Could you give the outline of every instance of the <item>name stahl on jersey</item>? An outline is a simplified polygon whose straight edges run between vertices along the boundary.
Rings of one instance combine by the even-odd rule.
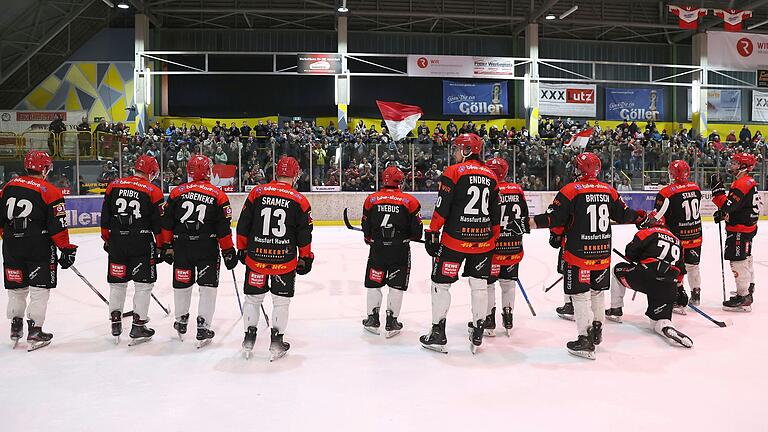
[[[392,245],[403,244],[409,240],[418,240],[422,238],[423,226],[420,213],[421,205],[415,197],[403,192],[398,188],[385,188],[368,196],[364,204],[361,225],[365,238],[371,240],[374,244],[387,246]]]
[[[229,249],[234,247],[231,234],[231,228],[232,212],[229,200],[225,192],[207,181],[194,181],[174,188],[170,193],[162,223],[164,241],[179,240],[195,240],[213,239],[217,240],[221,249]]]
[[[48,243],[48,237],[59,249],[70,245],[67,227],[65,206],[64,199],[60,190],[45,180],[27,176],[21,176],[8,181],[0,192],[0,235],[5,241],[18,247],[25,247],[25,242],[43,239]]]
[[[520,185],[513,183],[504,182],[499,184],[499,190],[500,224],[501,230],[494,251],[494,263],[504,265],[511,265],[519,263],[522,259],[524,254],[522,240],[522,236],[506,229],[510,220],[518,220],[529,217],[529,212],[523,191]]]
[[[700,247],[702,243],[702,228],[700,212],[700,206],[702,194],[698,185],[693,182],[683,182],[669,185],[660,190],[656,196],[655,207],[658,217],[664,217],[667,227],[681,242],[684,249],[690,249]]]
[[[732,232],[753,233],[757,231],[757,223],[763,204],[760,196],[757,190],[757,182],[750,176],[745,176],[733,182],[727,195],[721,195],[713,197],[713,201],[716,206],[728,214],[728,219],[726,222],[726,231]]]
[[[669,281],[674,280],[681,282],[685,271],[684,257],[681,242],[670,230],[664,227],[652,227],[638,231],[625,249],[625,255],[631,262],[638,262],[655,271],[657,276]]]
[[[472,254],[484,253],[493,250],[500,231],[500,211],[496,176],[491,170],[474,159],[449,166],[441,176],[435,208],[430,225],[430,231],[439,231],[442,227],[441,243],[452,250]]]
[[[267,184],[255,187],[248,195],[237,224],[237,250],[247,250],[246,264],[251,270],[263,274],[276,275],[285,274],[295,270],[297,263],[297,247],[299,256],[309,256],[311,252],[312,226],[311,208],[307,199],[288,184],[276,180]]]
[[[102,209],[101,222],[102,239],[109,241],[111,235],[129,236],[154,235],[158,246],[163,244],[161,233],[161,220],[164,209],[164,195],[158,187],[147,180],[137,176],[130,176],[113,180],[107,187]]]
[[[568,183],[559,191],[546,213],[534,216],[534,221],[539,228],[563,227],[564,245],[563,260],[569,264],[585,270],[604,270],[610,266],[612,231],[610,222],[613,220],[619,223],[629,223],[635,220],[638,213],[627,206],[613,187],[597,180]]]

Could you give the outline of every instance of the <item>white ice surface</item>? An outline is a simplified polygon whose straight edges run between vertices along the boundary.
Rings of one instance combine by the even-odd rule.
[[[254,358],[246,362],[239,353],[243,332],[230,272],[223,271],[214,326],[215,342],[202,350],[195,349],[193,328],[184,344],[175,339],[172,323],[153,302],[150,308],[151,324],[158,332],[151,342],[138,346],[112,345],[105,305],[70,271],[60,271],[59,287],[52,294],[45,328],[55,334],[52,346],[27,354],[26,343],[11,351],[6,320],[0,331],[0,431],[217,431],[248,430],[421,431],[434,430],[603,431],[768,431],[762,410],[766,405],[768,349],[768,292],[764,290],[768,266],[767,223],[763,223],[755,245],[756,301],[752,314],[723,313],[717,229],[710,221],[706,225],[702,268],[704,311],[729,323],[729,328],[720,329],[690,310],[685,317],[674,316],[675,325],[694,339],[695,347],[689,350],[669,346],[647,328],[644,294],[632,302],[628,292],[624,324],[606,323],[596,362],[567,355],[564,344],[575,337],[574,323],[558,319],[553,309],[564,301],[559,287],[544,295],[541,287],[554,281],[556,252],[547,245],[547,232],[540,229],[526,239],[521,279],[539,316],[532,317],[518,292],[513,337],[486,338],[479,354],[473,356],[468,349],[469,290],[465,280],[455,284],[447,331],[450,354],[444,355],[423,350],[417,340],[430,327],[429,259],[421,245],[414,245],[411,281],[400,318],[405,326],[402,334],[390,340],[363,331],[365,295],[362,285],[367,249],[359,233],[339,227],[315,227],[313,248],[317,258],[312,273],[299,279],[285,339],[292,344],[288,357],[271,364],[267,361],[268,332],[262,320]],[[107,296],[106,257],[97,234],[73,236],[79,247],[77,267]],[[154,293],[164,304],[172,306],[171,269],[163,263]],[[621,250],[635,230],[628,226],[615,228],[615,244]],[[727,290],[733,289],[732,277],[726,264]],[[243,266],[237,267],[237,278],[242,284]],[[5,309],[7,295],[1,294],[0,308]],[[192,316],[198,303],[194,294]]]

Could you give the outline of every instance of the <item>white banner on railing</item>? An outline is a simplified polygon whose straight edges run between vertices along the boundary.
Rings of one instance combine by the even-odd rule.
[[[759,122],[768,122],[768,92],[764,92],[753,90],[752,93],[752,121]]]
[[[85,111],[63,111],[0,111],[0,131],[5,132],[12,132],[20,135],[25,132],[47,132],[50,125],[57,117],[61,119],[68,130],[75,130],[77,125],[81,123],[82,119],[88,115]]]
[[[409,55],[407,61],[407,71],[409,76],[422,77],[467,78],[509,78],[514,76],[514,59],[505,57],[461,56],[419,55]]]
[[[707,35],[707,47],[708,63],[710,67],[723,68],[733,70],[753,70],[768,65],[768,35],[745,33],[714,31],[709,31]]]
[[[596,85],[568,84],[559,84],[539,83],[539,112],[543,115],[581,117],[588,117],[592,118],[596,117]]]
[[[718,121],[733,122],[741,122],[741,89],[735,89],[724,90],[719,89],[707,89],[707,117],[710,122]],[[692,117],[691,101],[692,99],[692,91],[689,87],[687,90],[687,119],[691,121]]]

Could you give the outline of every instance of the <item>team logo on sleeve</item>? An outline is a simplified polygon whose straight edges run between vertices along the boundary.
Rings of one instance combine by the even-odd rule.
[[[450,262],[442,262],[442,274],[445,276],[453,278],[453,277],[457,277],[460,267],[460,263]]]
[[[225,218],[231,218],[232,216],[232,210],[230,205],[228,205],[223,208],[224,212]]]
[[[59,217],[67,215],[66,214],[65,203],[61,203],[54,206],[54,213],[56,217]]]
[[[384,272],[382,271],[371,268],[369,272],[369,279],[374,282],[381,283],[383,282],[384,276]]]
[[[266,275],[253,272],[249,272],[248,278],[248,282],[250,286],[257,288],[263,288],[266,283]]]
[[[184,283],[190,283],[191,279],[191,275],[192,271],[187,269],[176,269],[175,272],[175,279],[177,282]]]
[[[8,282],[21,283],[23,282],[23,275],[22,270],[18,269],[6,268],[5,271],[5,277]]]
[[[110,263],[109,268],[109,272],[110,276],[117,278],[124,278],[126,275],[126,265],[113,263]]]

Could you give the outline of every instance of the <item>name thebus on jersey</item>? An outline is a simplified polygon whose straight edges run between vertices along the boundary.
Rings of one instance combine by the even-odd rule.
[[[268,206],[276,206],[285,208],[289,208],[290,204],[290,200],[285,198],[272,197],[268,196],[262,196],[262,204]]]
[[[381,212],[390,213],[399,213],[400,211],[400,206],[396,205],[386,204],[378,204],[377,207],[377,211]]]
[[[182,194],[182,198],[189,200],[201,202],[212,205],[215,201],[213,197],[211,196],[196,192],[187,192]]]

